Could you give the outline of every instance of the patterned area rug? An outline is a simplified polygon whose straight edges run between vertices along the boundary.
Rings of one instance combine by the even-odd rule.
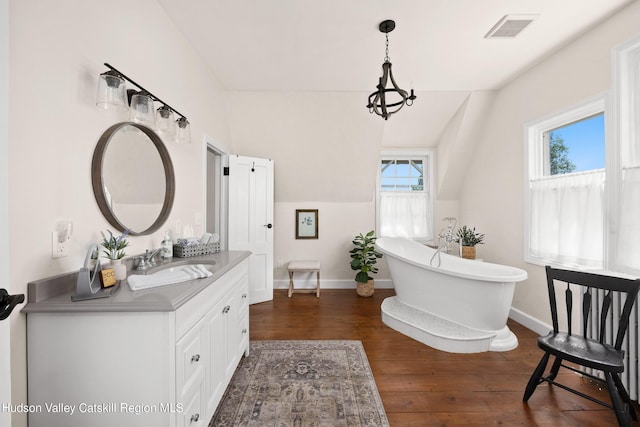
[[[251,341],[250,356],[243,358],[234,375],[211,422],[209,427],[264,426],[326,427],[355,426],[389,426],[379,394],[361,341],[310,340],[300,341]]]

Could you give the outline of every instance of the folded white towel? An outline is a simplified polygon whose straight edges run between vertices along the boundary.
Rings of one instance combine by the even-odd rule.
[[[197,265],[186,265],[171,269],[167,269],[150,275],[130,275],[127,279],[131,290],[135,291],[169,285],[202,278],[210,277],[214,275],[201,264]]]

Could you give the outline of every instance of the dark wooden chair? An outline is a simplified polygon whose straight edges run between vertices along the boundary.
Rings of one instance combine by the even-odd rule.
[[[556,269],[547,266],[546,270],[553,329],[548,335],[539,337],[537,341],[538,346],[545,352],[527,384],[522,401],[527,402],[540,382],[547,382],[614,410],[620,426],[628,426],[630,422],[629,416],[638,420],[628,394],[620,378],[620,374],[624,371],[624,358],[623,341],[628,328],[630,314],[640,287],[640,279],[635,280],[589,273]],[[599,381],[603,379],[578,368],[585,367],[602,372],[610,395],[612,404],[600,400],[555,381],[560,367],[568,369]],[[573,294],[570,284],[580,285],[584,287],[582,310],[582,332],[578,335],[572,333],[572,322]],[[556,285],[566,287],[564,292],[567,321],[566,331],[560,331],[556,299]],[[599,289],[604,291],[598,314],[591,312],[592,302],[597,301],[596,294]],[[621,300],[620,305],[622,309],[619,315],[611,310],[613,300],[620,296]],[[593,332],[594,338],[587,338],[587,329],[594,321],[598,330]],[[550,356],[555,358],[549,373],[545,377],[544,373]],[[612,343],[606,343],[607,329],[614,327],[611,337]],[[563,360],[579,366],[564,365]]]

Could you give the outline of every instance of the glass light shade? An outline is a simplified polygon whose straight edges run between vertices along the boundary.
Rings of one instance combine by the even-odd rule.
[[[176,123],[174,120],[174,116],[173,111],[169,108],[164,105],[157,109],[156,116],[156,131],[163,140],[168,141],[172,141],[175,135]]]
[[[130,104],[130,110],[129,117],[130,121],[144,125],[153,129],[155,126],[155,111],[153,99],[146,93],[142,92],[138,92],[132,96]]]
[[[127,102],[126,87],[124,79],[118,74],[112,70],[102,73],[99,77],[96,101],[96,105],[107,110],[126,111],[128,108]]]
[[[190,125],[187,119],[182,117],[176,121],[177,125],[176,138],[176,143],[183,144],[187,144],[191,143]]]

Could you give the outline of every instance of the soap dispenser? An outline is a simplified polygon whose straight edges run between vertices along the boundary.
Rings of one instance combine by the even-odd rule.
[[[161,248],[165,250],[162,251],[162,258],[165,259],[171,259],[173,256],[173,244],[169,235],[169,234],[168,230],[167,232],[166,230],[164,238],[161,243]]]

